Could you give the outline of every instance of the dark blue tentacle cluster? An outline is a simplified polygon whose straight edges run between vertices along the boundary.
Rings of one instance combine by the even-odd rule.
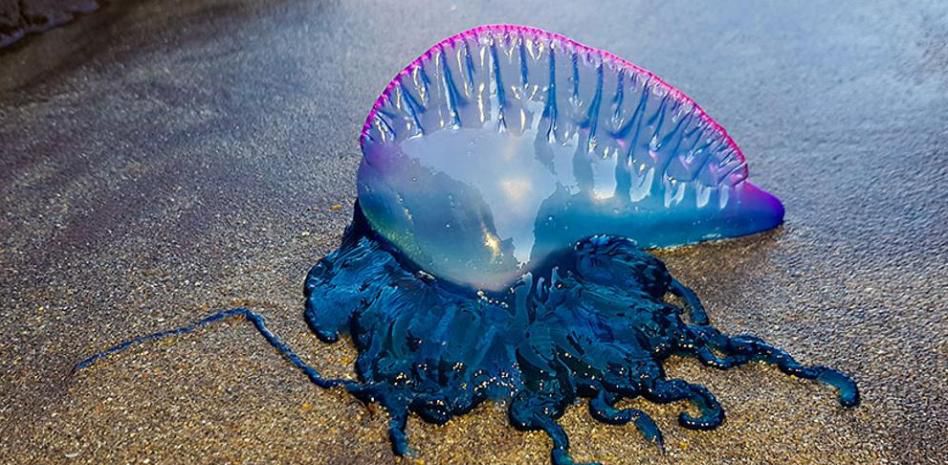
[[[694,292],[670,276],[663,263],[627,239],[604,235],[589,237],[557,255],[513,285],[507,293],[486,294],[440,282],[404,262],[359,221],[358,214],[342,248],[320,261],[312,270],[306,282],[306,320],[323,341],[335,341],[340,333],[350,333],[360,354],[355,369],[366,387],[359,396],[382,403],[398,419],[411,410],[429,422],[442,423],[488,399],[508,402],[509,419],[517,428],[546,431],[553,442],[552,459],[555,464],[571,464],[568,438],[556,421],[577,398],[588,398],[592,417],[611,424],[633,423],[646,439],[662,446],[662,435],[654,421],[642,411],[614,407],[619,400],[641,396],[658,403],[687,400],[699,414],[681,413],[678,423],[689,429],[712,429],[724,422],[724,411],[709,389],[678,379],[667,379],[661,363],[672,354],[694,356],[707,365],[725,369],[753,361],[766,361],[793,375],[821,381],[838,388],[840,402],[848,407],[859,403],[855,382],[833,369],[803,366],[783,351],[752,336],[728,337],[710,325],[707,314]],[[393,421],[392,436],[396,452],[407,451],[402,421]],[[664,300],[669,293],[686,304],[682,309]]]
[[[572,465],[568,437],[556,420],[579,398],[586,398],[593,418],[614,425],[634,424],[646,439],[662,447],[662,433],[645,411],[615,407],[620,400],[641,397],[659,403],[687,400],[698,413],[681,412],[678,423],[685,428],[703,430],[720,426],[726,415],[708,388],[666,376],[662,364],[672,354],[692,356],[711,367],[727,369],[754,361],[770,363],[791,375],[820,381],[837,388],[841,405],[854,406],[860,401],[855,383],[848,376],[827,367],[802,365],[784,351],[752,336],[727,336],[711,326],[703,306],[692,291],[670,276],[663,263],[625,238],[603,235],[590,237],[557,254],[502,293],[484,293],[438,280],[407,262],[367,228],[357,209],[356,220],[347,232],[341,247],[315,264],[305,281],[306,321],[321,341],[335,342],[343,332],[350,335],[359,353],[355,366],[358,381],[324,379],[266,327],[262,316],[243,308],[222,311],[186,327],[133,339],[81,361],[75,369],[85,368],[106,356],[141,342],[179,335],[230,317],[242,317],[253,323],[267,341],[320,387],[341,386],[365,402],[378,402],[390,413],[389,431],[395,453],[409,454],[405,426],[410,411],[429,422],[442,424],[487,400],[506,401],[511,424],[520,429],[545,431],[553,442],[551,457],[555,465]],[[668,293],[685,303],[683,309],[665,300]]]

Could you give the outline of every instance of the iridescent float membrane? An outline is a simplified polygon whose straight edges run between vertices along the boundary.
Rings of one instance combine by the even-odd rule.
[[[410,412],[440,425],[488,400],[505,403],[511,424],[520,429],[544,431],[550,438],[553,465],[573,465],[568,437],[557,421],[578,399],[586,399],[592,418],[615,425],[630,424],[661,449],[663,434],[647,412],[620,406],[619,401],[641,397],[655,403],[686,402],[692,407],[678,416],[679,425],[692,429],[713,429],[725,423],[725,410],[706,387],[667,376],[663,363],[672,355],[692,357],[709,367],[727,369],[758,361],[774,365],[784,373],[833,386],[841,406],[857,406],[860,394],[853,379],[829,367],[802,364],[783,350],[751,335],[729,336],[714,327],[696,294],[670,274],[663,263],[639,246],[661,247],[759,232],[780,224],[784,210],[775,198],[747,182],[744,157],[724,131],[690,100],[647,72],[613,56],[539,30],[513,26],[483,26],[445,40],[421,56],[391,82],[370,113],[362,135],[364,158],[358,174],[359,199],[340,247],[319,260],[306,277],[304,317],[316,336],[329,343],[347,334],[358,351],[354,379],[325,379],[267,327],[262,316],[246,308],[223,310],[187,326],[129,340],[78,362],[77,370],[140,342],[176,336],[233,316],[248,319],[277,350],[319,387],[341,387],[364,401],[380,403],[389,414],[389,433],[395,454],[409,454],[407,420]]]
[[[747,167],[743,154],[727,133],[692,100],[651,73],[613,55],[577,43],[565,37],[526,27],[482,27],[451,37],[430,49],[395,77],[377,101],[365,124],[361,140],[364,157],[358,173],[358,200],[371,226],[424,270],[443,279],[488,290],[502,290],[524,273],[542,265],[548,255],[592,234],[612,234],[631,238],[644,247],[665,247],[757,233],[780,225],[784,211],[778,199],[747,181]]]

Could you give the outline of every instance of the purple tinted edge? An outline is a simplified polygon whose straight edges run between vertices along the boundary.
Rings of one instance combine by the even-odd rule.
[[[403,76],[407,76],[425,61],[430,59],[434,52],[465,38],[477,38],[481,33],[513,32],[548,40],[556,40],[581,52],[597,54],[604,61],[645,76],[680,102],[692,105],[698,118],[722,136],[728,146],[742,162],[746,161],[745,156],[731,136],[727,132],[724,127],[707,114],[704,109],[682,91],[671,85],[652,72],[610,52],[583,44],[563,35],[528,26],[508,24],[489,24],[475,27],[446,38],[428,49],[395,75],[374,103],[363,125],[360,135],[360,146],[364,147],[371,129],[372,122],[378,112],[389,99],[391,94],[401,81]]]

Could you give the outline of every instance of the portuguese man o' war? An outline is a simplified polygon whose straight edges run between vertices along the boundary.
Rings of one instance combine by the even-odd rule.
[[[390,415],[389,432],[394,452],[409,454],[406,424],[409,413],[440,425],[488,400],[506,403],[510,423],[522,430],[544,430],[552,441],[551,459],[554,465],[572,465],[567,435],[556,420],[578,399],[585,399],[594,419],[616,425],[632,423],[645,438],[662,448],[662,433],[645,411],[615,406],[620,400],[642,397],[657,404],[685,400],[695,408],[678,416],[681,427],[708,430],[724,423],[724,410],[708,388],[666,376],[662,363],[671,355],[692,356],[711,368],[728,369],[757,360],[774,365],[785,373],[833,386],[843,407],[859,404],[858,388],[851,378],[829,367],[802,365],[784,351],[754,336],[728,336],[712,326],[696,293],[671,276],[662,262],[644,250],[745,235],[774,228],[783,221],[783,207],[775,197],[748,182],[744,157],[730,136],[689,98],[650,73],[615,56],[538,29],[516,26],[482,26],[439,42],[396,76],[375,103],[360,137],[364,155],[359,171],[353,219],[339,248],[322,259],[310,270],[304,285],[306,322],[322,341],[335,342],[345,333],[358,349],[354,379],[325,379],[268,329],[261,315],[244,308],[223,310],[189,326],[133,339],[79,362],[77,370],[137,343],[182,334],[225,318],[242,317],[252,322],[269,343],[320,387],[341,386],[361,400],[380,403]]]

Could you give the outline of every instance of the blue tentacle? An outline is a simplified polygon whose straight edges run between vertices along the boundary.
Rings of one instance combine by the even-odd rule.
[[[91,366],[100,360],[109,356],[126,350],[136,345],[191,333],[206,326],[232,318],[243,318],[250,322],[271,346],[275,349],[308,377],[311,382],[323,388],[342,386],[348,387],[358,383],[354,381],[342,379],[328,379],[321,376],[317,370],[304,361],[279,337],[269,330],[264,317],[258,313],[242,307],[237,307],[216,312],[191,324],[174,329],[162,331],[129,339],[105,350],[92,355],[78,362],[72,369],[73,373]]]

